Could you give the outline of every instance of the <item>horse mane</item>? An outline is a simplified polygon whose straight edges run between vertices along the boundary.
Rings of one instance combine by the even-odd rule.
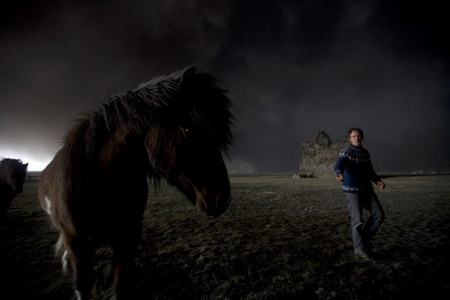
[[[99,122],[105,124],[108,129],[118,126],[126,126],[138,134],[153,125],[160,125],[162,121],[166,121],[188,111],[189,115],[188,119],[195,124],[210,128],[212,133],[221,143],[224,150],[231,142],[231,133],[216,125],[223,124],[223,118],[228,119],[224,124],[231,125],[232,119],[230,111],[231,104],[229,99],[225,96],[226,92],[215,85],[217,80],[207,73],[196,73],[195,67],[190,67],[180,71],[164,76],[159,76],[140,84],[134,89],[123,94],[114,96],[100,107],[91,121],[95,121],[93,126],[97,126]],[[217,117],[221,118],[218,123]],[[213,118],[207,116],[212,114]]]
[[[219,144],[222,150],[227,151],[232,142],[232,136],[230,128],[234,120],[231,111],[231,101],[226,95],[226,91],[216,86],[217,79],[206,73],[196,72],[196,67],[188,67],[186,69],[163,76],[156,77],[140,84],[135,88],[127,92],[113,96],[96,110],[78,120],[78,124],[66,134],[64,141],[65,147],[69,150],[66,154],[69,160],[77,156],[86,157],[95,150],[97,141],[114,130],[123,129],[129,130],[137,134],[145,134],[148,129],[152,127],[164,129],[168,122],[178,122],[182,119],[207,129]],[[85,146],[80,148],[80,144]]]
[[[132,90],[125,93],[113,96],[110,100],[101,105],[95,114],[95,117],[91,119],[95,127],[100,122],[104,122],[107,128],[111,129],[115,127],[127,126],[136,132],[140,132],[143,128],[147,128],[155,122],[154,115],[154,109],[156,108],[170,105],[170,99],[174,97],[181,90],[181,78],[172,74],[172,76],[162,77],[156,77],[146,82],[142,83]]]

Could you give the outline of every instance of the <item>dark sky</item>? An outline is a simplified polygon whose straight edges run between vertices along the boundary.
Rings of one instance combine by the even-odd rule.
[[[317,132],[323,130],[336,140],[344,137],[349,127],[361,127],[366,133],[365,147],[370,150],[376,171],[450,170],[450,41],[448,12],[441,1],[414,2],[418,1],[320,1],[316,0],[240,1],[194,1],[184,0],[112,1],[16,1],[0,13],[0,156],[19,158],[30,163],[30,169],[43,168],[59,148],[62,137],[79,114],[95,108],[114,94],[125,92],[145,80],[193,65],[216,75],[233,100],[238,123],[235,127],[236,144],[231,157],[230,172],[298,172],[301,143],[313,139]]]

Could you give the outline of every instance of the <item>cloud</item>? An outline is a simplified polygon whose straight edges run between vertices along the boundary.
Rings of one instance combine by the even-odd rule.
[[[331,3],[316,1],[284,1],[278,2],[244,1],[141,1],[132,4],[120,0],[105,2],[57,2],[49,8],[39,4],[15,4],[1,21],[0,34],[0,149],[31,149],[42,148],[54,154],[62,137],[76,116],[94,108],[114,94],[121,93],[150,78],[195,64],[222,79],[221,86],[228,90],[236,108],[238,123],[235,129],[236,141],[236,169],[263,172],[297,171],[301,145],[322,129],[337,138],[343,135],[348,127],[359,126],[367,130],[367,142],[382,169],[417,169],[416,165],[450,167],[450,143],[448,102],[450,71],[448,38],[444,29],[448,22],[443,10],[421,5],[396,1],[339,1]],[[436,151],[432,157],[419,158],[430,146]],[[397,156],[407,148],[407,155]]]

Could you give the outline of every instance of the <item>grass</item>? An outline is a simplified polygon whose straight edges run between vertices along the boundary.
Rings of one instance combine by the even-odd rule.
[[[450,175],[386,178],[387,188],[378,194],[386,213],[386,220],[374,240],[379,252],[369,260],[356,260],[352,251],[349,221],[345,199],[334,179],[295,179],[282,175],[260,176],[231,176],[233,200],[225,215],[214,219],[198,215],[193,208],[175,188],[165,185],[155,191],[151,191],[144,219],[143,239],[138,259],[139,275],[137,285],[139,299],[399,299],[450,298],[449,238],[450,226]],[[36,199],[36,182],[26,182],[24,193],[16,197],[10,211],[7,224],[0,228],[0,283],[7,299],[25,298],[42,299],[69,299],[73,294],[70,284],[70,276],[61,275],[59,262],[53,257],[52,248],[58,235],[50,226]],[[107,299],[112,294],[109,264],[111,253],[106,247],[98,250],[96,263],[97,281],[96,294],[98,299]]]

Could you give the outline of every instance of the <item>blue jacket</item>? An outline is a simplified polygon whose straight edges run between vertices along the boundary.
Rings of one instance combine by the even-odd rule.
[[[340,153],[334,169],[335,175],[342,174],[344,178],[342,187],[344,192],[353,193],[373,190],[371,181],[375,183],[381,180],[374,170],[371,161],[369,152],[361,146],[360,147],[349,144]]]

